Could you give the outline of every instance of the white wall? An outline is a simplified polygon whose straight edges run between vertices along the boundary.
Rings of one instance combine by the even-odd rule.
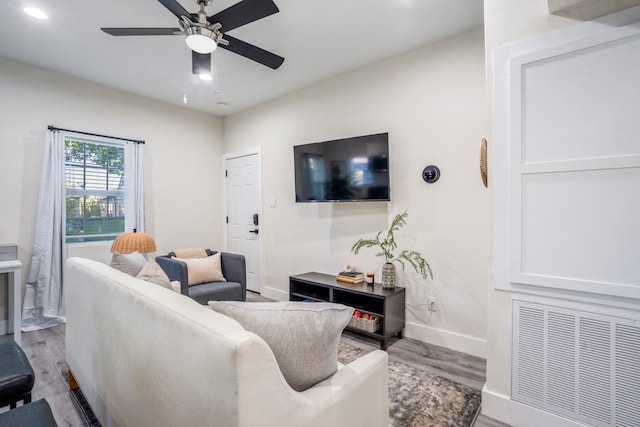
[[[514,425],[579,425],[568,420],[539,411],[510,400],[511,390],[511,351],[512,299],[517,299],[551,305],[585,310],[591,312],[602,312],[610,315],[629,316],[628,310],[607,308],[597,305],[583,305],[570,300],[580,300],[574,295],[570,297],[565,293],[557,298],[528,295],[519,293],[495,290],[490,286],[488,304],[488,327],[487,380],[483,394],[483,413],[489,416]],[[548,14],[547,0],[529,0],[521,2],[514,2],[510,0],[485,0],[485,33],[489,110],[493,111],[493,79],[492,60],[494,48],[508,44],[536,35],[578,24],[578,21]],[[494,166],[491,162],[493,158],[490,151],[489,162],[489,176],[493,173]],[[492,137],[495,130],[492,122],[488,134]]]
[[[0,116],[2,120],[0,130],[0,242],[19,244],[19,259],[23,264],[23,283],[30,265],[40,181],[43,144],[47,125],[144,140],[147,232],[155,238],[159,254],[178,247],[217,246],[221,240],[222,215],[219,208],[219,195],[221,191],[222,120],[212,115],[180,108],[0,58]],[[83,256],[105,261],[110,258],[109,244],[72,247],[68,255]],[[1,319],[6,318],[6,286],[2,286],[0,300]]]
[[[487,94],[489,111],[493,110],[493,49],[536,34],[551,31],[578,22],[566,18],[550,15],[548,11],[547,0],[531,0],[516,2],[509,0],[484,0],[485,17],[485,38],[487,73]],[[487,389],[506,396],[510,395],[511,319],[511,294],[507,292],[495,291],[490,286],[488,302],[488,339],[489,351],[487,355]],[[492,151],[492,144],[489,142],[489,176],[493,176]],[[491,121],[488,133],[489,141],[493,140],[493,124]]]
[[[485,135],[487,118],[484,78],[484,47],[482,30],[478,29],[434,45],[321,83],[245,112],[226,118],[224,130],[225,153],[261,146],[263,155],[263,224],[260,231],[263,239],[263,293],[280,300],[288,298],[288,274],[314,271],[335,274],[347,263],[355,264],[359,270],[375,270],[379,279],[382,259],[374,257],[374,250],[365,250],[357,256],[350,253],[351,246],[359,237],[373,237],[378,230],[386,229],[395,214],[408,209],[408,226],[398,235],[400,248],[415,249],[423,254],[434,269],[434,281],[423,281],[414,272],[399,276],[400,284],[408,287],[407,335],[476,355],[485,356],[486,318],[486,295],[489,259],[489,193],[482,184],[478,167],[480,142]],[[389,131],[392,190],[391,203],[294,204],[293,145]],[[430,164],[439,165],[442,178],[436,184],[426,184],[421,177],[422,168]],[[430,315],[424,308],[427,294],[438,297],[439,312]],[[277,201],[277,208],[268,208],[268,200],[274,196]]]

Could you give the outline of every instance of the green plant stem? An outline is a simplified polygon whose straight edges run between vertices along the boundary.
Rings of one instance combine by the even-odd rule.
[[[428,263],[420,253],[414,250],[404,250],[396,257],[393,252],[397,249],[397,244],[395,240],[395,232],[400,230],[406,224],[407,210],[401,214],[396,215],[393,220],[389,229],[387,230],[385,239],[381,241],[381,236],[384,231],[379,231],[374,239],[360,239],[352,246],[351,251],[357,255],[362,248],[368,248],[377,247],[381,250],[374,255],[385,257],[385,261],[388,263],[398,262],[402,267],[404,272],[407,263],[411,265],[417,273],[421,275],[425,280],[428,277],[433,279],[432,269]]]

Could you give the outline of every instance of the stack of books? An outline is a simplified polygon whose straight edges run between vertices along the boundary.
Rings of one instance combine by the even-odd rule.
[[[336,276],[336,280],[342,282],[354,284],[364,282],[365,278],[364,274],[360,272],[350,272],[342,271]]]

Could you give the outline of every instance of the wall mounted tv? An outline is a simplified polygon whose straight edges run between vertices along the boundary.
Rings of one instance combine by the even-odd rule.
[[[296,202],[340,202],[363,201],[390,201],[389,152],[388,133],[376,134],[294,146],[294,161]]]

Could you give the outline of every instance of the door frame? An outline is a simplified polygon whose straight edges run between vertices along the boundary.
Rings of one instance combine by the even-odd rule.
[[[222,186],[223,199],[222,208],[222,213],[225,220],[223,231],[223,247],[226,252],[228,249],[228,225],[226,221],[228,210],[228,200],[226,174],[226,162],[231,159],[253,155],[257,155],[258,174],[258,213],[260,220],[260,235],[258,245],[258,250],[260,274],[258,278],[258,285],[260,294],[263,295],[264,283],[263,279],[264,275],[264,250],[263,246],[264,238],[264,221],[262,205],[263,196],[262,155],[262,148],[259,146],[222,154],[222,178],[225,185]]]

